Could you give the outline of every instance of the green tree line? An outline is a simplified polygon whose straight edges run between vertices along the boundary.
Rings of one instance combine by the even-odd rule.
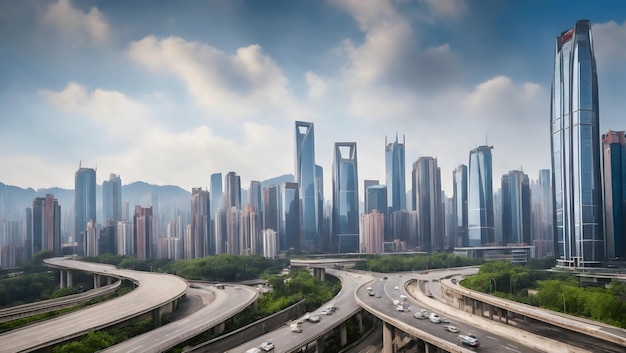
[[[445,252],[437,252],[430,254],[417,254],[395,255],[374,255],[367,258],[367,263],[359,263],[356,267],[362,270],[369,270],[377,272],[387,273],[405,271],[426,271],[430,269],[437,269],[476,265],[482,264],[485,261],[481,259],[476,259],[460,256]]]

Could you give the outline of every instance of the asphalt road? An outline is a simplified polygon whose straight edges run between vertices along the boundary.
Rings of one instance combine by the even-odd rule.
[[[208,292],[215,298],[193,314],[130,339],[101,351],[103,353],[132,353],[163,352],[201,333],[214,327],[243,310],[253,302],[258,296],[258,292],[251,287],[234,285],[226,285],[224,289],[216,289],[214,285],[196,284],[197,288],[192,290]]]
[[[341,323],[345,321],[361,308],[357,305],[354,299],[354,294],[358,287],[374,279],[366,274],[359,274],[338,270],[326,269],[326,275],[333,275],[339,277],[342,282],[342,289],[335,298],[326,304],[334,303],[338,310],[333,315],[319,315],[323,319],[318,323],[312,323],[305,321],[302,325],[303,331],[300,333],[291,332],[287,325],[227,351],[233,353],[242,353],[251,348],[258,347],[265,341],[269,340],[273,342],[275,346],[274,353],[286,353],[294,351],[302,346],[307,342],[313,341]],[[325,304],[320,308],[312,313],[317,316]]]
[[[188,287],[186,281],[178,277],[170,275],[128,270],[121,270],[109,265],[76,261],[65,258],[47,259],[47,261],[58,266],[91,272],[114,275],[135,280],[140,285],[134,290],[126,295],[55,318],[37,323],[0,335],[0,350],[4,352],[29,352],[69,338],[79,336],[89,331],[109,326],[113,322],[120,322],[132,317],[137,313],[146,312],[158,306],[162,303],[169,302],[185,293]]]
[[[413,314],[421,309],[425,309],[432,313],[431,308],[425,303],[414,300],[409,294],[404,291],[404,283],[413,278],[424,280],[441,277],[442,273],[430,270],[428,274],[415,274],[411,273],[393,274],[377,274],[381,277],[370,285],[381,297],[369,296],[366,292],[365,288],[361,288],[357,293],[360,299],[368,306],[382,312],[386,315],[435,336],[446,340],[454,344],[458,344],[458,334],[475,334],[480,340],[480,351],[499,353],[503,352],[520,353],[540,352],[524,346],[517,342],[474,327],[471,323],[450,319],[450,324],[459,328],[460,333],[451,333],[443,330],[444,324],[436,324],[427,319],[422,320],[414,318]],[[398,312],[392,300],[400,300],[400,295],[406,295],[410,308],[410,312]],[[467,269],[468,272],[477,271],[474,269]],[[444,318],[444,313],[437,313]],[[387,276],[387,281],[381,278]]]

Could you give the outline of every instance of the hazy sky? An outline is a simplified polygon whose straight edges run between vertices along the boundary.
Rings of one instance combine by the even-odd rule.
[[[333,143],[357,141],[360,189],[364,179],[378,179],[384,184],[384,138],[405,135],[408,185],[413,162],[423,155],[436,157],[442,170],[442,186],[450,196],[452,168],[468,161],[470,149],[486,143],[493,145],[494,189],[499,188],[501,174],[521,167],[535,180],[540,168],[549,168],[549,97],[556,36],[580,19],[591,19],[599,75],[601,131],[626,129],[626,1],[385,0],[175,1],[78,1],[0,0],[0,183],[36,188],[55,186],[72,188],[78,165],[97,167],[99,184],[111,173],[121,174],[123,184],[140,180],[155,184],[173,184],[185,188],[208,187],[210,173],[236,171],[246,189],[251,181],[294,172],[294,120],[314,121],[317,163],[324,167],[326,195],[330,196]]]

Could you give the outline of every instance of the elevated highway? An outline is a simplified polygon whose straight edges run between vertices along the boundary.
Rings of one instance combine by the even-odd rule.
[[[139,285],[136,289],[125,295],[111,300],[55,318],[37,323],[0,335],[1,349],[7,352],[30,352],[42,350],[52,346],[83,335],[90,331],[97,330],[147,314],[157,317],[167,312],[172,312],[178,301],[188,291],[188,284],[184,279],[171,275],[118,269],[114,266],[109,265],[76,261],[69,258],[53,258],[45,260],[46,264],[56,268],[83,271],[104,276],[130,280]]]

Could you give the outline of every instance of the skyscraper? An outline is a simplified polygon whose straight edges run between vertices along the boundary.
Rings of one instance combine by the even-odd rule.
[[[295,180],[299,186],[299,196],[301,200],[301,224],[300,224],[305,250],[312,250],[317,246],[319,230],[319,214],[318,193],[316,189],[316,170],[315,157],[314,134],[314,124],[310,122],[295,121]]]
[[[597,75],[590,20],[579,20],[574,27],[561,33],[556,39],[555,65],[552,79],[550,129],[551,135],[552,168],[554,207],[555,247],[558,267],[587,267],[599,265],[604,257],[604,240],[600,142]]]
[[[466,165],[461,164],[454,169],[453,174],[453,215],[455,219],[456,235],[454,246],[461,247],[466,247],[469,245],[468,236],[468,173]]]
[[[29,252],[31,255],[44,250],[53,250],[56,254],[60,254],[61,244],[61,208],[57,201],[52,194],[48,194],[44,197],[38,197],[33,200],[32,213],[32,234],[28,235],[30,242],[28,245],[30,247]]]
[[[537,182],[531,182],[531,205],[532,209],[531,222],[531,234],[533,245],[536,245],[536,253],[537,257],[554,256],[553,209],[552,187],[551,180],[551,171],[548,169],[540,169]]]
[[[624,184],[626,181],[626,136],[624,131],[610,131],[602,136],[603,163],[604,173],[604,189],[606,242],[607,258],[612,259],[617,257],[622,258],[626,257],[626,187]]]
[[[303,242],[300,223],[300,206],[298,190],[298,183],[287,182],[282,185],[281,195],[282,199],[280,208],[281,212],[281,223],[279,235],[280,245],[280,250],[293,251],[297,251],[301,249],[303,245]]]
[[[388,210],[387,214],[393,214],[393,212],[403,209],[406,209],[406,192],[405,159],[405,141],[403,136],[403,143],[398,143],[398,137],[397,134],[394,142],[388,143],[386,138],[385,141],[385,161],[386,183],[388,195],[387,197],[389,210]]]
[[[384,222],[385,224],[384,214],[378,211],[378,209],[375,209],[370,213],[361,214],[360,235],[360,253],[382,253],[384,240],[383,238],[384,232]]]
[[[208,250],[210,249],[214,251],[214,247],[210,244],[214,244],[214,241],[211,241],[210,232],[210,193],[207,191],[200,188],[192,188],[191,211],[191,244],[184,244],[184,247],[190,247],[191,249],[186,254],[192,254],[193,258],[201,258],[213,254]]]
[[[369,213],[368,208],[368,191],[367,191],[370,186],[379,185],[379,180],[369,180],[367,179],[363,181],[364,189],[363,188],[364,201],[364,209],[362,213]],[[383,212],[380,210],[379,210],[379,211]]]
[[[84,234],[87,227],[87,223],[91,220],[95,226],[96,222],[96,170],[91,168],[81,168],[75,174],[75,181],[74,214],[75,220],[74,235],[74,239],[77,243],[77,253],[82,256],[85,252]]]
[[[386,212],[388,207],[387,198],[387,187],[383,185],[372,185],[366,189],[367,200],[364,213],[368,214],[374,212],[372,211],[377,210],[386,217]]]
[[[530,196],[530,188],[528,176],[521,171],[514,170],[502,176],[501,183],[502,205],[502,241],[503,245],[512,244],[520,244],[531,245],[530,226],[531,203]]]
[[[259,181],[251,180],[248,192],[248,203],[254,205],[254,212],[261,218],[263,205],[262,202],[262,193],[261,184]],[[262,222],[262,218],[261,219]]]
[[[279,230],[280,218],[280,206],[279,185],[271,185],[263,188],[263,202],[264,208],[263,219],[264,217],[263,225],[263,229],[272,229],[278,234]]]
[[[153,242],[155,241],[153,231],[153,211],[152,207],[148,207],[136,206],[133,219],[133,232],[135,249],[134,253],[139,260],[143,260],[153,258],[154,249]]]
[[[492,176],[492,157],[491,152],[492,146],[480,146],[470,151],[469,166],[468,209],[468,246],[478,246],[490,244],[494,243],[494,210]]]
[[[240,177],[234,172],[229,172],[226,176],[226,203],[225,208],[229,208],[234,207],[239,210],[241,210],[241,184]]]
[[[339,253],[359,252],[359,225],[360,221],[359,216],[358,179],[357,152],[356,142],[339,142],[335,144],[333,170],[333,233],[337,243],[337,249]]]
[[[103,213],[104,221],[110,220],[122,220],[122,212],[121,179],[119,175],[111,173],[108,181],[104,181],[102,187]]]
[[[210,176],[211,209],[210,215],[211,213],[211,219],[215,222],[215,213],[219,208],[223,208],[224,205],[220,205],[223,193],[222,180],[222,173],[215,173]]]
[[[437,159],[432,157],[421,157],[413,164],[412,177],[412,190],[413,208],[417,213],[418,222],[417,226],[418,234],[418,244],[407,244],[411,248],[417,246],[422,251],[429,252],[433,250],[439,250],[444,248],[443,210],[441,198],[441,183],[440,170],[437,164]]]

